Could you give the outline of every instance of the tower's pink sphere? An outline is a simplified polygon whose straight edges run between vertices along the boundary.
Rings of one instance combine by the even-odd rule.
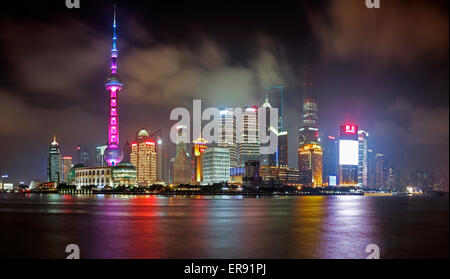
[[[118,164],[122,161],[124,155],[122,147],[119,146],[115,144],[111,144],[106,148],[104,153],[104,157],[109,166],[115,166]]]

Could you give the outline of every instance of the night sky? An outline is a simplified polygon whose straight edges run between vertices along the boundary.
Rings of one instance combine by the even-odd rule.
[[[266,86],[286,85],[285,121],[289,134],[289,166],[297,167],[297,141],[301,110],[301,78],[303,47],[306,42],[312,42],[318,66],[317,85],[321,132],[325,135],[337,135],[340,123],[352,122],[370,133],[369,145],[377,152],[384,153],[389,163],[405,176],[415,169],[431,170],[436,176],[449,173],[449,32],[448,1],[381,0],[381,9],[366,9],[365,0],[309,1],[201,1],[119,1],[119,72],[125,85],[120,101],[120,125],[121,143],[133,140],[137,131],[142,128],[154,130],[162,128],[166,137],[173,122],[169,121],[170,110],[182,106],[191,109],[193,99],[201,99],[203,107],[239,107],[262,104]],[[104,89],[104,80],[109,68],[112,31],[112,1],[81,0],[81,9],[66,9],[64,0],[47,1],[10,1],[1,4],[0,18],[0,165],[2,173],[7,173],[13,181],[45,180],[48,147],[55,133],[64,155],[76,157],[76,147],[80,144],[90,148],[93,156],[95,146],[106,144],[107,137],[107,95]]]

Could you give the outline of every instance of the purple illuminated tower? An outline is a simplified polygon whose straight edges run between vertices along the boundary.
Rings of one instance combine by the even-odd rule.
[[[114,166],[121,162],[123,158],[123,150],[119,144],[119,101],[119,93],[123,87],[120,76],[117,72],[117,62],[118,52],[116,44],[117,37],[116,12],[116,5],[114,5],[113,37],[113,44],[111,52],[111,70],[105,82],[105,88],[109,95],[109,113],[108,136],[108,146],[104,153],[104,157],[109,166]]]

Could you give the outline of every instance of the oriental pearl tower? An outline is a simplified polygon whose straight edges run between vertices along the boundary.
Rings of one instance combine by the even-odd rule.
[[[105,150],[104,155],[105,160],[109,166],[114,166],[118,164],[122,161],[124,154],[122,147],[119,144],[119,93],[124,86],[118,73],[117,72],[117,64],[118,52],[116,43],[117,37],[116,10],[116,6],[114,3],[113,37],[113,42],[111,52],[111,65],[110,72],[105,81],[105,88],[109,96],[109,112],[108,135],[108,146]]]

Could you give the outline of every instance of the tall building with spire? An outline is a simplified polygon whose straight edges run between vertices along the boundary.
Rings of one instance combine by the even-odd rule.
[[[116,4],[114,5],[113,28],[113,42],[111,52],[111,63],[110,72],[107,77],[105,83],[105,88],[108,93],[109,99],[109,111],[108,134],[108,146],[105,151],[104,156],[106,161],[109,166],[114,166],[120,163],[123,158],[123,148],[119,144],[119,93],[124,86],[118,73],[117,72],[118,67],[117,62],[118,57],[117,38]]]
[[[299,129],[299,148],[306,144],[318,144],[319,121],[318,120],[318,108],[316,88],[316,79],[315,79],[317,68],[312,55],[311,44],[309,43],[305,46],[304,55],[304,61],[302,77],[302,90],[303,95],[301,125]]]
[[[322,182],[322,158],[319,160],[315,160],[314,157],[319,155],[321,157],[323,153],[319,144],[319,133],[318,106],[316,92],[316,82],[315,80],[317,68],[312,55],[311,43],[309,43],[305,46],[304,53],[304,60],[302,76],[302,92],[303,90],[301,124],[299,129],[298,150],[298,163],[300,171],[306,179],[304,182],[308,185],[312,183],[314,187],[320,187]],[[316,178],[311,173],[314,164],[315,168]],[[313,152],[315,156],[310,156],[309,152]],[[320,168],[320,178],[318,177]]]
[[[47,163],[47,181],[49,182],[53,182],[57,183],[61,182],[61,159],[60,148],[59,144],[56,140],[56,136],[54,136],[49,148],[49,155]]]

